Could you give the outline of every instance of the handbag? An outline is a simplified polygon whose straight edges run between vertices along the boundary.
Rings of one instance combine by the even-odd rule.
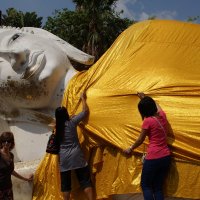
[[[49,137],[49,139],[47,143],[46,152],[52,154],[58,154],[60,149],[60,147],[58,139],[56,135],[55,131],[54,129],[52,133]]]

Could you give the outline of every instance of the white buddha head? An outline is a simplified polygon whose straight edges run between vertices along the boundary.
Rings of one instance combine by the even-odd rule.
[[[0,131],[12,131],[15,135],[16,146],[14,150],[15,157],[15,161],[29,161],[41,158],[41,157],[45,151],[46,143],[51,129],[48,125],[52,120],[52,110],[54,113],[54,108],[60,105],[64,89],[67,83],[76,72],[70,63],[69,58],[77,62],[90,65],[94,60],[93,56],[88,55],[69,44],[60,38],[42,29],[27,27],[22,29],[18,29],[9,27],[0,27],[0,124],[1,126]]]
[[[63,80],[67,73],[72,67],[68,57],[80,63],[88,64],[92,64],[94,60],[92,56],[88,55],[72,46],[58,37],[44,30],[36,28],[27,28],[19,29],[2,27],[0,30],[0,88],[1,94],[0,100],[6,102],[10,102],[11,106],[26,108],[39,108],[48,107],[51,103],[52,96],[55,95],[55,91],[58,86]]]

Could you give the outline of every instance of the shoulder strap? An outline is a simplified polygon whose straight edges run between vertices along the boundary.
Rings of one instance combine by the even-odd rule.
[[[154,116],[152,117],[157,121],[164,133],[166,136],[166,132],[164,128],[158,119]]]

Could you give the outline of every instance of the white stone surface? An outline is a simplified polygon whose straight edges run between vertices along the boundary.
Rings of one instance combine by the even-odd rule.
[[[20,180],[14,177],[12,177],[13,187],[14,199],[17,200],[31,200],[32,198],[32,188],[33,184],[31,182],[27,182],[22,180]],[[29,176],[30,174],[34,174],[35,171],[40,161],[38,160],[33,160],[35,161],[23,162],[17,162],[15,165],[15,170],[19,173],[25,176]]]
[[[42,29],[27,27],[20,29],[4,27],[0,29],[0,103],[0,132],[5,131],[11,131],[14,133],[16,145],[14,152],[15,156],[15,161],[28,161],[38,159],[40,159],[45,151],[46,145],[51,129],[49,125],[53,120],[55,108],[60,105],[63,92],[69,81],[76,72],[70,63],[69,58],[78,62],[86,64],[92,64],[94,60],[93,57],[83,52],[72,46],[60,38]]]
[[[33,172],[38,164],[35,160],[41,159],[44,155],[49,135],[53,127],[49,126],[53,121],[55,107],[60,106],[63,93],[69,81],[74,75],[76,71],[71,64],[69,58],[80,63],[88,65],[93,64],[94,57],[87,54],[79,50],[60,38],[42,29],[27,27],[20,29],[9,27],[1,27],[0,30],[0,132],[7,131],[12,131],[15,138],[15,147],[13,151],[15,158],[15,165],[19,173],[27,175]],[[15,200],[27,200],[31,199],[32,191],[32,184],[13,178],[13,185]]]

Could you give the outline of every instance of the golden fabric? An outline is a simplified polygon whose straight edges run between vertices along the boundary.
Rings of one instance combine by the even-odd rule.
[[[46,153],[43,160],[41,162],[38,167],[36,172],[34,176],[34,180],[33,197],[32,199],[35,200],[63,200],[62,195],[60,192],[60,178],[58,162],[58,157],[59,156],[47,153]]]
[[[78,73],[70,82],[64,94],[62,105],[67,107],[70,114],[75,114],[81,111],[80,98],[80,93],[85,89],[87,93],[87,102],[89,106],[90,112],[88,119],[80,126],[79,133],[82,135],[81,140],[88,159],[94,174],[96,187],[97,199],[106,198],[113,194],[117,194],[136,193],[141,192],[140,185],[140,178],[142,165],[140,159],[145,145],[142,145],[136,149],[131,157],[126,156],[120,151],[129,147],[137,138],[140,132],[142,121],[137,108],[139,100],[136,94],[138,90],[152,97],[156,100],[166,113],[169,121],[169,130],[168,141],[175,161],[172,162],[171,170],[165,187],[167,195],[177,197],[182,197],[192,199],[200,199],[200,112],[200,25],[168,20],[153,20],[138,23],[130,27],[121,34],[114,43],[100,59],[87,71]],[[148,140],[144,142],[147,144]]]

